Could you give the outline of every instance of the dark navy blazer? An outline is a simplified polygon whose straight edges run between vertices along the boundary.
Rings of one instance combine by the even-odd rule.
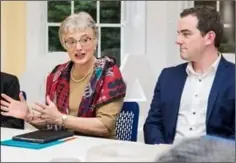
[[[173,143],[176,132],[176,127],[181,97],[184,86],[187,77],[186,68],[188,63],[184,63],[175,67],[166,68],[162,71],[160,75],[154,91],[154,95],[151,103],[151,107],[144,125],[144,135],[145,143],[150,144],[157,144],[162,143],[169,144]],[[216,74],[210,93],[208,100],[206,122],[206,131],[207,135],[211,135],[235,139],[235,64],[227,61],[222,56],[220,61],[218,67]]]

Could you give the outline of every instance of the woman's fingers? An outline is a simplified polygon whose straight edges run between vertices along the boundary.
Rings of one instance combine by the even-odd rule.
[[[41,118],[41,114],[32,114],[28,116],[28,122],[31,123],[36,123],[34,124],[41,123],[45,123],[45,120]]]
[[[43,109],[44,110],[45,110],[47,106],[43,104],[41,104],[36,102],[35,104],[34,102],[35,105]]]
[[[38,107],[33,107],[32,110],[35,111],[39,112],[40,113],[44,113],[44,109],[40,107],[36,106]]]
[[[9,102],[13,102],[15,100],[13,99],[7,95],[3,93],[1,95],[5,100]]]
[[[10,111],[9,110],[9,108],[4,106],[1,106],[1,110],[5,111],[6,112]]]
[[[38,113],[36,114],[44,114],[46,111],[46,105],[41,104],[36,102],[35,104],[34,102],[34,106],[32,108],[33,111],[36,112]]]
[[[32,118],[34,119],[41,118],[41,114],[36,114],[32,115]]]
[[[9,107],[10,103],[3,100],[1,100],[1,105],[8,107]]]
[[[41,114],[40,117],[42,119],[47,119],[49,117],[47,115]]]
[[[10,116],[9,112],[1,112],[1,115],[6,116]]]
[[[30,122],[33,123],[45,123],[45,120],[41,119],[34,119]]]

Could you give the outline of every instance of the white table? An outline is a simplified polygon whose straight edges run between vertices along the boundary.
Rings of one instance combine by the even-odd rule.
[[[138,142],[130,142],[114,140],[81,136],[75,136],[78,138],[73,140],[60,144],[42,149],[38,150],[5,146],[1,146],[1,162],[37,162],[62,161],[66,162],[73,161],[102,161],[100,162],[109,161],[114,161],[118,162],[125,161],[155,161],[158,156],[162,153],[169,149],[172,146],[166,145],[146,145],[142,143]],[[1,128],[1,141],[4,140],[9,139],[13,136],[31,131],[27,130],[22,130],[5,128]]]

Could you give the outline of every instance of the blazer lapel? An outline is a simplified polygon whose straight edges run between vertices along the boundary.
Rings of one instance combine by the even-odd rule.
[[[227,61],[223,58],[223,55],[222,57],[219,64],[212,86],[209,96],[208,101],[207,112],[206,123],[208,123],[208,121],[213,109],[213,107],[217,98],[217,96],[222,85],[221,84],[225,78],[226,73],[224,73],[225,71]]]

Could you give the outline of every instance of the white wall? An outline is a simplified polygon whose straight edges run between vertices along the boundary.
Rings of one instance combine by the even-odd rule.
[[[3,29],[5,28],[5,24],[3,22],[3,18],[1,18],[1,69],[2,71],[4,67],[4,63],[3,60],[4,62],[4,57],[5,51],[4,47],[6,47],[5,44],[4,37],[5,39],[5,33],[2,31],[6,31]],[[3,9],[1,4],[1,15],[3,15]]]

